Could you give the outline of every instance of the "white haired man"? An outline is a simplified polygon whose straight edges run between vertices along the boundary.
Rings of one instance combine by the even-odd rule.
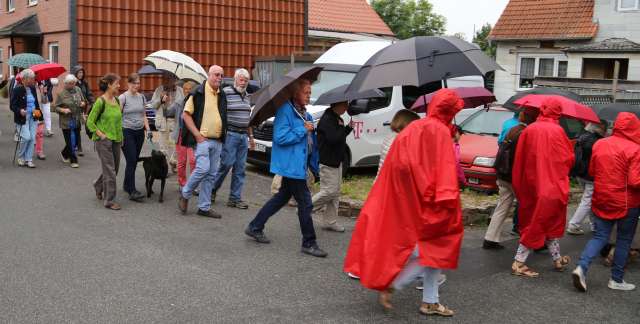
[[[212,201],[215,201],[216,193],[221,186],[228,172],[232,169],[232,174],[231,189],[228,201],[226,206],[242,209],[247,209],[248,205],[240,199],[245,179],[245,166],[247,158],[248,149],[254,150],[255,146],[252,130],[249,125],[251,110],[249,96],[247,92],[250,77],[249,72],[245,69],[239,69],[235,71],[234,80],[234,85],[223,88],[227,98],[227,111],[228,131],[221,157],[221,162],[214,183],[212,195]]]

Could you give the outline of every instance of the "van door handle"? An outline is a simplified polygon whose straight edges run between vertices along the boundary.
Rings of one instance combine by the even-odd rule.
[[[384,126],[390,126],[391,124],[391,122],[387,121],[388,122],[384,122],[383,125]]]

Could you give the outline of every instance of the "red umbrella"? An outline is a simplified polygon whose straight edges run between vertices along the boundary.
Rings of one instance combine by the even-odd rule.
[[[482,87],[461,87],[452,89],[462,98],[465,104],[463,108],[472,108],[491,103],[496,101],[494,94]],[[434,94],[435,92],[430,94],[424,95],[418,98],[411,108],[411,109],[419,113],[424,113]]]
[[[560,102],[562,106],[562,115],[568,117],[599,124],[600,120],[595,112],[589,107],[573,100],[559,95],[539,95],[533,94],[522,97],[513,103],[519,106],[526,106],[536,108],[541,108],[543,102],[550,98],[554,98]]]
[[[67,71],[62,65],[55,63],[45,63],[43,64],[39,64],[31,66],[30,69],[35,72],[37,81],[43,81],[51,78],[55,78]]]

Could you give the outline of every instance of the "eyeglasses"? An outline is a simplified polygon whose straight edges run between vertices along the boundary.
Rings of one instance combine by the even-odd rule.
[[[222,73],[213,73],[213,76],[219,77],[223,77],[225,75]]]

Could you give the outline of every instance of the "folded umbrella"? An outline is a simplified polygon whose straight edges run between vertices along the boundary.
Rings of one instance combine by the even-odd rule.
[[[29,53],[21,53],[12,56],[7,62],[9,66],[12,66],[27,69],[34,65],[39,64],[47,63],[47,61],[41,56],[37,54]]]
[[[462,87],[458,88],[452,88],[464,102],[464,108],[473,108],[494,102],[496,101],[495,95],[485,88],[481,87]],[[426,112],[426,109],[436,92],[430,94],[424,95],[418,98],[411,108],[414,112],[422,113]]]
[[[573,100],[577,102],[581,102],[581,96],[578,94],[570,91],[562,90],[554,88],[542,87],[537,87],[532,89],[524,91],[519,92],[507,100],[503,105],[503,107],[513,111],[520,109],[520,105],[515,104],[515,101],[519,99],[528,95],[534,94],[547,95],[556,95],[564,97]]]
[[[557,95],[544,95],[533,94],[522,97],[513,103],[521,107],[524,106],[536,108],[540,108],[545,101],[550,98],[554,98],[560,102],[562,107],[562,115],[576,119],[599,124],[600,120],[596,114],[591,108],[571,99]]]
[[[328,91],[323,94],[315,101],[314,105],[329,105],[341,102],[347,102],[358,99],[377,98],[383,97],[386,95],[381,90],[377,89],[366,90],[361,92],[347,92],[348,84],[346,84]]]
[[[36,75],[36,81],[42,81],[53,78],[57,78],[60,75],[67,71],[62,65],[55,63],[45,63],[43,64],[37,64],[30,67],[31,71],[32,69]]]
[[[597,105],[593,107],[597,114],[601,119],[609,121],[615,121],[619,113],[624,112],[628,112],[634,114],[640,118],[640,106],[633,106],[628,104],[622,103],[610,103],[612,104],[601,105]]]
[[[289,86],[299,79],[306,79],[314,82],[323,68],[315,66],[309,66],[294,69],[274,82],[258,91],[251,96],[251,103],[255,105],[252,110],[250,124],[251,126],[258,125],[269,118],[275,116],[276,110],[292,97],[289,88]]]
[[[439,36],[420,36],[400,41],[386,47],[375,54],[363,65],[349,86],[348,91],[355,91],[405,85],[421,86],[428,83],[462,76],[483,75],[491,71],[502,69],[495,61],[482,52],[479,47],[455,37]]]
[[[201,65],[192,58],[182,53],[168,50],[161,50],[150,54],[143,59],[158,70],[169,72],[175,75],[178,79],[196,81],[194,82],[201,83],[207,79],[207,73]]]

